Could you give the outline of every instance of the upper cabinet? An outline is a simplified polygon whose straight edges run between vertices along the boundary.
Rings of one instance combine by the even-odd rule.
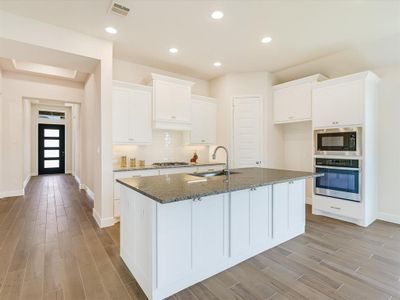
[[[153,84],[153,115],[154,127],[157,129],[182,130],[191,130],[192,121],[191,114],[191,88],[194,83],[189,81],[182,80],[157,74],[152,74]]]
[[[375,78],[376,76],[370,72],[364,72],[328,80],[317,84],[313,90],[313,128],[340,127],[358,125],[363,125],[365,112],[364,106],[368,96],[366,81],[370,78]]]
[[[112,99],[112,121],[113,143],[116,144],[147,144],[151,143],[152,139],[151,108],[152,90],[150,87],[123,82],[115,81],[113,82]]]
[[[192,121],[192,128],[190,132],[185,132],[184,140],[186,144],[204,144],[208,145],[212,144],[216,144],[216,128],[217,110],[217,106],[214,98],[212,98],[201,96],[193,96],[192,99],[191,111]]]
[[[274,121],[276,124],[306,121],[310,121],[312,118],[312,89],[315,83],[326,78],[319,74],[311,76],[277,85],[273,86],[273,107]]]
[[[333,79],[322,82],[316,85],[313,90],[313,128],[336,127],[362,125],[364,122],[364,105],[365,89],[364,80],[367,73],[365,72]]]

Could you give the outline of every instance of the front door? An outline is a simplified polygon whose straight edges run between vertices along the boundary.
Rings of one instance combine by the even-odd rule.
[[[38,163],[39,175],[46,174],[65,173],[65,129],[64,125],[39,124],[38,129]]]

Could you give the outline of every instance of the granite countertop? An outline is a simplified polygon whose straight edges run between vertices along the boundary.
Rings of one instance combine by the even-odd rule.
[[[197,163],[195,164],[191,163],[187,165],[180,165],[164,166],[148,165],[144,166],[128,167],[123,168],[118,165],[114,165],[113,170],[113,172],[132,171],[140,170],[157,169],[176,168],[194,167],[199,166],[210,166],[221,165],[225,165],[225,163],[213,162],[210,162],[206,163]]]
[[[188,174],[177,174],[142,177],[134,177],[123,179],[119,179],[116,181],[162,204],[216,194],[218,194],[247,189],[254,187],[262,186],[302,179],[323,176],[323,174],[319,174],[307,172],[261,168],[243,168],[231,170],[239,173],[231,174],[228,181],[226,175],[205,178],[195,176]]]

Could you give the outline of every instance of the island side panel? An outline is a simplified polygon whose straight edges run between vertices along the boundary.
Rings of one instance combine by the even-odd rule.
[[[120,230],[121,234],[120,245],[120,254],[125,263],[147,296],[151,298],[154,282],[155,275],[156,223],[156,202],[149,198],[131,189],[121,185],[121,209]]]

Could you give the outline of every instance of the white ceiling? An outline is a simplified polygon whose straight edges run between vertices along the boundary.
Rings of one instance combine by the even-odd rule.
[[[120,0],[132,10],[127,18],[108,14],[110,0],[84,0],[65,1],[59,0],[25,1],[8,1],[0,0],[0,9],[99,37],[114,40],[114,55],[119,58],[206,79],[210,79],[223,73],[267,70],[274,72],[363,44],[400,34],[400,1],[383,0],[379,1],[360,0],[304,1],[300,0],[264,1],[237,0],[225,1],[173,0],[147,1]],[[218,21],[210,19],[210,13],[216,9],[224,11],[225,17]],[[105,26],[114,26],[120,32],[115,36],[111,36],[103,31]],[[274,40],[269,44],[261,44],[260,39],[264,36],[271,36]],[[171,47],[177,47],[180,52],[173,56],[167,51]],[[218,60],[224,64],[220,69],[213,68],[213,62]]]

